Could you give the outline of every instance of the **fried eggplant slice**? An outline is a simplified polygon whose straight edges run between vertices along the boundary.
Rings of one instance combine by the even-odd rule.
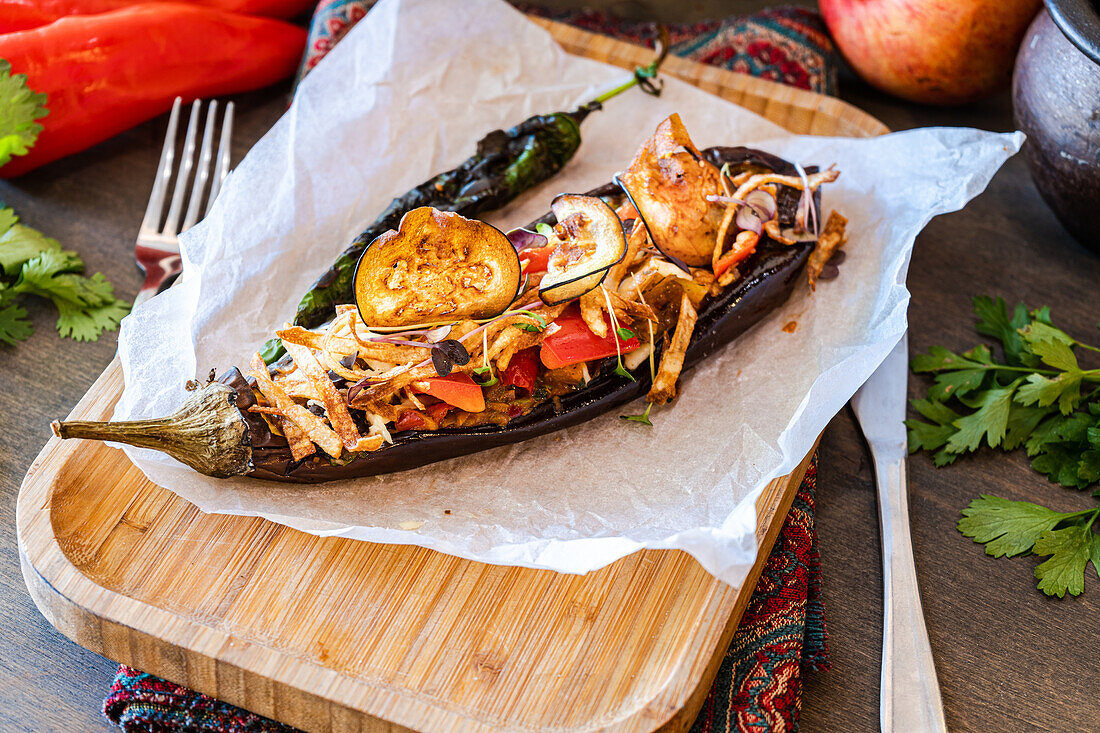
[[[548,243],[555,248],[548,258],[547,272],[540,282],[540,298],[549,306],[577,298],[599,286],[610,269],[622,260],[627,250],[627,240],[621,221],[612,208],[599,197],[574,194],[561,194],[554,199],[551,208],[558,222],[553,229],[555,237]]]
[[[669,258],[691,266],[709,265],[724,211],[722,205],[706,200],[709,195],[721,195],[724,191],[719,168],[706,160],[692,142],[678,114],[673,114],[659,125],[653,136],[641,147],[627,170],[617,178],[638,212],[657,248]]]
[[[515,299],[522,281],[518,252],[505,235],[490,224],[428,207],[411,210],[402,218],[398,228],[382,234],[369,245],[359,260],[355,274],[355,300],[363,323],[370,327],[403,327],[443,320],[474,319],[492,317],[504,311]]]

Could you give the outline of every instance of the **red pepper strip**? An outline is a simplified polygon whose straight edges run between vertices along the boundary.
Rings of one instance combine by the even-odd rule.
[[[484,411],[486,407],[482,389],[468,374],[451,374],[444,377],[435,377],[413,383],[412,388],[413,392],[428,394],[437,398],[459,409],[472,413]]]
[[[548,260],[554,248],[548,246],[544,247],[531,248],[521,251],[518,256],[521,261],[525,260],[529,263],[523,272],[529,273],[546,272],[548,268]]]
[[[68,16],[101,14],[141,4],[149,0],[0,0],[0,33],[9,33],[35,28]],[[275,18],[292,18],[315,5],[314,0],[183,0],[188,4],[198,5],[231,12]]]
[[[755,234],[753,237],[747,239],[739,248],[735,241],[734,248],[719,258],[714,267],[714,274],[715,278],[719,277],[732,266],[744,260],[754,252],[760,236]]]
[[[422,430],[427,428],[428,424],[421,413],[415,410],[408,410],[401,413],[396,421],[394,426],[395,432],[400,432],[408,430]]]
[[[305,43],[306,30],[281,21],[234,14],[181,3],[150,3],[103,14],[65,18],[39,28],[0,36],[0,57],[10,62],[13,74],[26,73],[31,90],[46,93],[49,113],[42,121],[44,129],[27,155],[17,157],[0,169],[0,177],[16,176],[53,160],[85,149],[170,109],[176,95],[188,100],[225,95],[260,88],[289,77],[295,72]]]
[[[429,417],[438,422],[444,418],[455,407],[445,402],[441,401],[430,405],[426,405],[425,411]]]
[[[512,356],[507,367],[502,376],[502,381],[505,386],[514,386],[529,392],[533,391],[539,368],[539,350],[536,346],[518,352]]]
[[[625,339],[619,338],[609,326],[607,336],[601,338],[591,331],[580,315],[579,307],[571,305],[553,322],[560,327],[545,337],[540,348],[540,357],[543,364],[549,369],[556,369],[560,367],[629,352],[639,348],[641,342],[635,337]],[[615,348],[618,339],[619,349]]]

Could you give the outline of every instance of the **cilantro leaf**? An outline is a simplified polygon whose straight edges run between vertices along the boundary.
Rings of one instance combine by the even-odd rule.
[[[13,345],[17,342],[27,339],[33,332],[33,326],[26,319],[27,311],[12,301],[14,297],[4,285],[0,282],[0,341],[9,345]]]
[[[129,310],[130,305],[113,297],[113,287],[100,272],[88,278],[73,272],[83,267],[83,262],[74,253],[60,250],[46,250],[23,265],[19,279],[11,289],[14,292],[36,295],[50,300],[59,312],[57,327],[60,335],[81,341],[96,340],[102,331],[114,329]]]
[[[957,527],[963,535],[986,545],[986,553],[992,557],[1013,556],[1027,553],[1045,531],[1054,529],[1059,522],[1075,515],[1058,513],[1039,505],[1022,501],[1013,501],[990,495],[982,495],[973,501],[962,512],[964,518],[958,522]]]
[[[13,156],[26,154],[34,144],[43,126],[35,121],[49,113],[45,105],[47,95],[34,92],[26,86],[27,78],[25,74],[12,74],[10,62],[0,59],[0,166],[6,164]]]
[[[57,327],[60,336],[73,338],[78,341],[96,341],[102,332],[115,330],[123,317],[130,311],[130,304],[120,300],[112,300],[102,305],[93,307],[86,307],[62,301],[55,301],[59,312]]]
[[[0,236],[4,235],[12,226],[18,222],[18,218],[14,211],[0,202]]]
[[[1072,595],[1078,595],[1083,591],[1085,567],[1094,551],[1095,536],[1089,525],[1076,524],[1061,529],[1044,531],[1034,545],[1034,552],[1038,555],[1050,557],[1035,568],[1035,577],[1039,580],[1038,588],[1048,595],[1063,597],[1068,592]]]
[[[0,271],[9,276],[17,276],[23,264],[41,254],[48,251],[61,252],[61,246],[56,240],[45,236],[33,229],[18,223],[13,222],[0,237]],[[0,215],[11,210],[2,208]],[[76,270],[84,264],[75,258],[79,265]],[[68,253],[74,258],[76,253]]]

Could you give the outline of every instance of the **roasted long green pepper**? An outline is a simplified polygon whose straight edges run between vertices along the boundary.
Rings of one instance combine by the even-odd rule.
[[[637,68],[631,80],[603,94],[573,111],[534,116],[507,130],[495,130],[481,139],[474,154],[457,167],[433,177],[392,201],[385,211],[344,250],[329,270],[325,271],[300,301],[293,323],[310,329],[333,317],[336,304],[353,302],[353,271],[366,246],[387,230],[396,229],[403,214],[417,207],[428,206],[473,217],[503,206],[525,191],[553,176],[571,159],[581,143],[580,124],[588,114],[601,108],[603,102],[635,86],[651,94],[659,94],[660,88],[653,80],[668,51],[668,32],[661,26],[656,46],[656,57],[649,65]],[[284,354],[280,339],[271,339],[260,352],[268,364]]]

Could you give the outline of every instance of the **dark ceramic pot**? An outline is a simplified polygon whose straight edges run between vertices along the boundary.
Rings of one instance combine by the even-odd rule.
[[[1025,35],[1016,60],[1013,84],[1013,100],[1016,125],[1029,136],[1024,151],[1032,176],[1041,195],[1070,233],[1086,246],[1100,253],[1100,14],[1092,0],[1045,0],[1046,9],[1040,12]]]

